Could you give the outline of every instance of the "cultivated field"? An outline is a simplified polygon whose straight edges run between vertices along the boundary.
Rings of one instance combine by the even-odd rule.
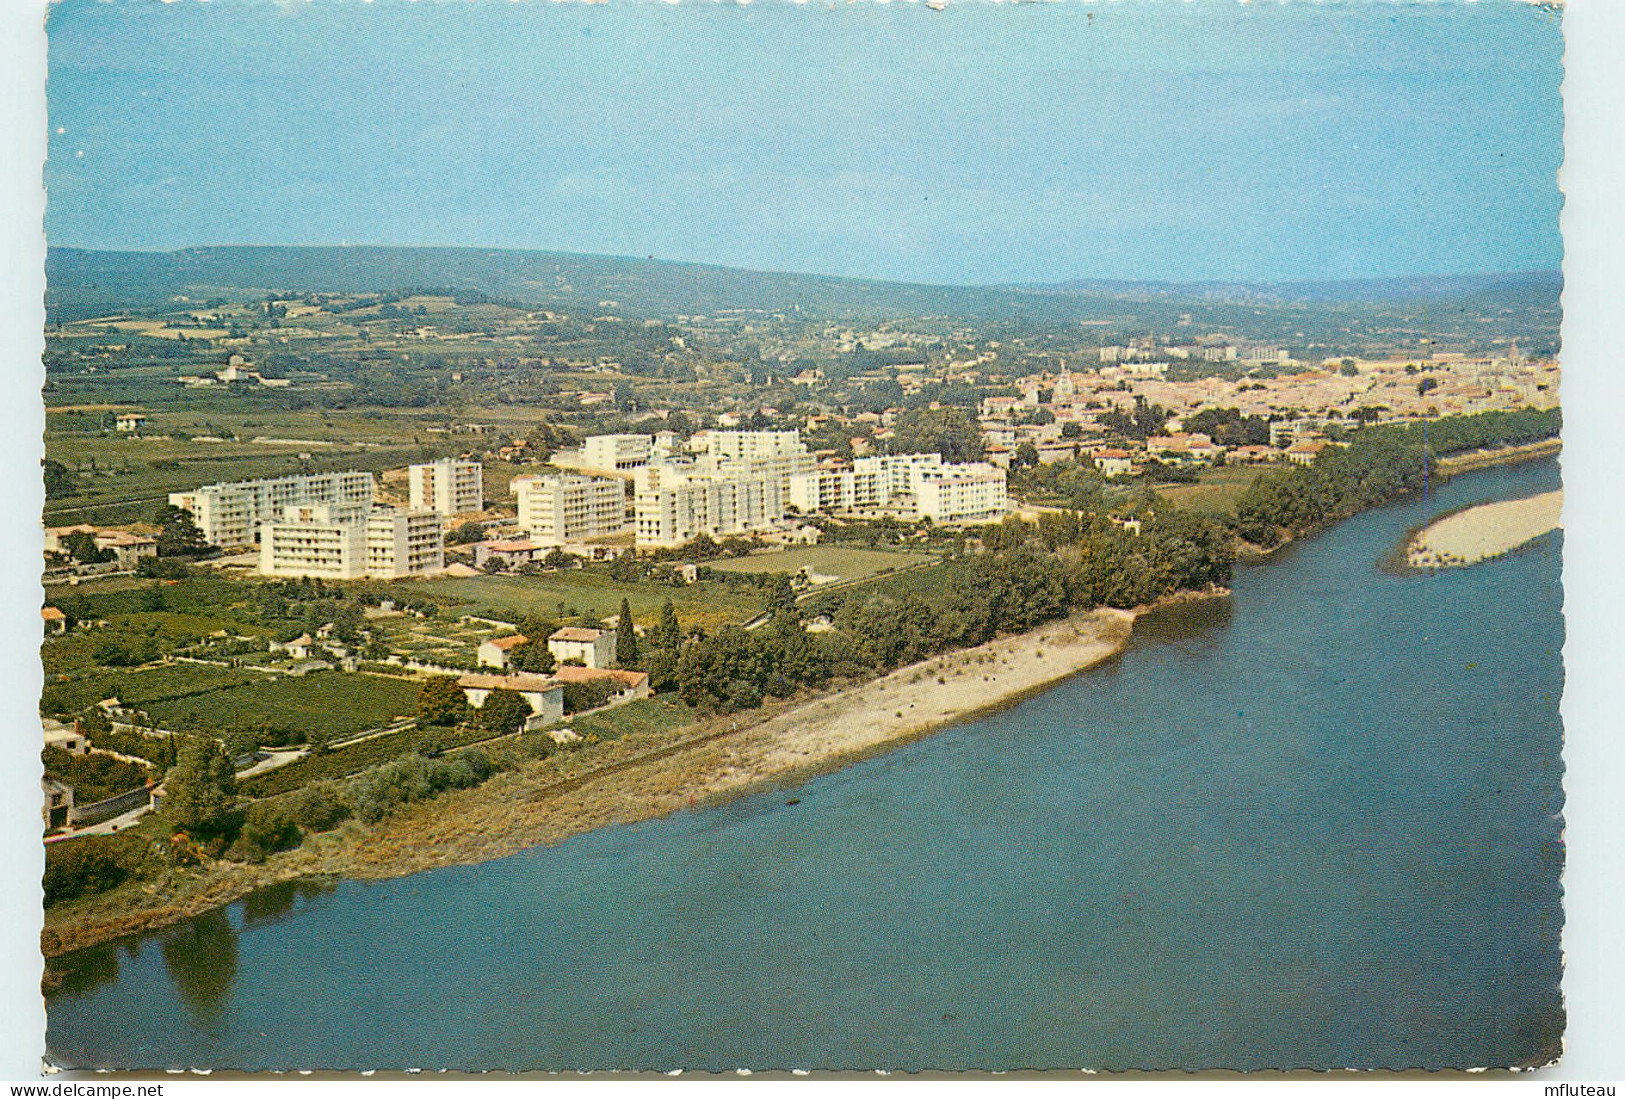
[[[934,557],[924,554],[833,546],[800,547],[751,555],[747,557],[713,562],[710,566],[720,571],[747,573],[795,573],[803,569],[818,577],[831,577],[843,581],[857,580],[934,561]]]
[[[1203,471],[1198,482],[1194,484],[1167,484],[1154,486],[1159,495],[1179,507],[1191,511],[1215,515],[1233,513],[1240,496],[1268,466],[1227,466]]]
[[[473,614],[510,622],[528,615],[563,619],[587,615],[600,620],[617,614],[622,598],[628,600],[635,622],[646,627],[655,622],[665,601],[671,600],[682,623],[710,629],[731,621],[743,623],[763,608],[765,599],[755,590],[717,583],[674,585],[646,582],[618,582],[599,572],[567,570],[530,577],[489,576],[400,582],[402,593],[428,595],[440,603],[457,601],[453,615]]]
[[[388,723],[395,718],[415,715],[419,685],[407,680],[370,674],[319,671],[300,676],[289,676],[143,707],[158,726],[184,731],[223,731],[235,728],[267,729],[274,739],[289,743],[302,742],[315,735],[334,739]]]

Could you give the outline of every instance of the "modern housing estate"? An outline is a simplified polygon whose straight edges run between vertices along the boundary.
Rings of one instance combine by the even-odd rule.
[[[371,472],[346,472],[293,475],[283,477],[208,485],[189,492],[170,493],[169,504],[188,512],[208,543],[226,548],[251,547],[258,541],[261,524],[282,516],[286,508],[327,505],[340,509],[369,507],[374,499],[375,482]]]
[[[468,460],[447,458],[432,463],[414,464],[409,467],[409,500],[411,508],[432,510],[448,517],[480,512],[484,508],[482,463]]]
[[[656,461],[673,456],[677,453],[677,436],[675,432],[665,431],[652,435],[628,433],[588,436],[584,441],[581,450],[582,464],[587,468],[609,472],[630,472]]]
[[[684,455],[675,432],[664,431],[652,436],[632,433],[588,437],[581,448],[583,468],[633,474],[635,544],[647,548],[678,546],[702,534],[714,537],[761,533],[777,529],[788,501],[791,477],[815,469],[815,460],[795,431],[703,431],[690,439]],[[531,530],[533,539],[555,543],[593,536],[548,533],[552,521],[542,514],[547,508],[591,512],[595,505],[607,520],[610,491],[588,477],[585,484],[550,477],[551,485],[534,484],[521,493],[517,479],[514,490],[520,495],[521,525]],[[593,494],[600,503],[588,506],[584,498]]]
[[[364,508],[318,504],[290,506],[276,519],[261,525],[260,572],[266,575],[340,580],[362,578],[385,579],[437,573],[444,567],[443,532],[439,514],[432,510],[380,506]]]
[[[928,518],[937,523],[978,522],[1002,517],[1009,509],[1005,471],[986,463],[945,464],[938,453],[869,456],[855,459],[849,469],[821,469],[790,477],[789,500],[802,513],[877,510],[892,510],[917,518]]]
[[[696,466],[703,472],[723,477],[759,478],[770,482],[779,494],[781,508],[790,502],[790,482],[793,477],[814,470],[817,462],[794,429],[759,431],[710,431],[699,434],[691,442],[691,447],[697,451]]]
[[[915,509],[919,517],[941,524],[985,522],[1002,518],[1009,510],[1005,471],[986,463],[967,463],[956,465],[945,465],[933,473],[920,477],[915,495]]]
[[[777,529],[783,517],[783,500],[778,485],[764,477],[675,464],[649,465],[637,471],[634,483],[635,541],[639,548],[677,547],[703,534],[715,537],[761,533]]]
[[[519,525],[528,532],[530,540],[537,545],[556,546],[621,533],[627,528],[626,487],[622,479],[611,477],[594,477],[571,474],[523,475],[513,479],[509,484],[517,499]]]

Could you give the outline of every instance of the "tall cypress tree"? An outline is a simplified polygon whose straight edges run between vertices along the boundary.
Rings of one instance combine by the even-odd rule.
[[[638,642],[628,601],[624,596],[620,606],[617,622],[616,653],[618,663],[623,667],[632,667],[638,660]]]
[[[674,651],[680,648],[682,635],[673,604],[669,599],[664,602],[656,638],[656,646]]]

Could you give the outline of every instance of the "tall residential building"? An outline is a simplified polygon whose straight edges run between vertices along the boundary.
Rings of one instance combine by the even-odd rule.
[[[584,441],[581,449],[582,461],[587,468],[598,470],[627,472],[648,465],[653,452],[654,441],[649,435],[630,433],[589,436]]]
[[[203,486],[190,492],[170,493],[169,504],[188,512],[208,543],[226,548],[249,547],[258,541],[261,524],[278,517],[288,508],[327,504],[335,509],[365,512],[374,499],[374,478],[370,472],[348,472],[299,475]]]
[[[1005,471],[985,462],[943,466],[939,471],[923,476],[916,493],[916,509],[919,516],[940,524],[989,521],[1003,517],[1009,510]]]
[[[519,525],[529,531],[529,538],[536,544],[554,546],[620,533],[627,528],[625,482],[621,479],[558,474],[521,476],[512,480],[510,486],[518,501]]]
[[[776,457],[804,454],[806,450],[796,429],[755,431],[743,430],[718,430],[705,433],[706,452],[719,460],[741,462],[758,461]]]
[[[352,509],[317,504],[286,507],[280,517],[263,524],[260,546],[260,572],[266,575],[344,580],[364,577],[382,579],[437,573],[443,568],[443,530],[437,512],[425,509],[406,510],[380,506],[360,515]]]
[[[703,533],[713,537],[759,533],[776,529],[783,517],[783,498],[777,485],[765,478],[701,468],[670,465],[652,465],[636,471],[634,504],[637,546],[646,548],[679,546]]]
[[[1005,471],[985,463],[945,464],[938,453],[878,456],[855,459],[852,470],[819,470],[791,478],[791,500],[802,512],[874,509],[892,509],[941,523],[976,522],[1003,516],[1009,510]]]
[[[818,470],[793,476],[790,480],[790,502],[804,512],[886,508],[906,505],[917,496],[921,480],[945,468],[939,453],[867,456],[855,459],[850,470]]]
[[[388,578],[439,573],[444,567],[444,530],[439,512],[432,510],[376,507],[367,518],[367,576],[377,578]]]
[[[944,465],[940,453],[916,453],[899,455],[879,455],[856,458],[852,465],[858,480],[856,488],[858,506],[888,506],[899,496],[910,495],[917,496],[921,480],[942,469]]]
[[[790,504],[804,514],[819,512],[827,513],[849,511],[855,508],[855,473],[849,469],[816,469],[812,472],[795,475],[790,480]]]
[[[481,462],[449,458],[430,463],[416,464],[409,466],[409,499],[411,508],[432,510],[449,517],[483,511],[483,472]]]
[[[700,469],[724,475],[766,479],[774,486],[780,497],[780,507],[790,503],[790,482],[793,477],[813,471],[817,462],[801,440],[798,432],[792,429],[779,431],[711,431],[695,438],[703,447],[696,462]]]

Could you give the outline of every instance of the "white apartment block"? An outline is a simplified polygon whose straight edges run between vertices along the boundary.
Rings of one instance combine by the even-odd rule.
[[[852,510],[855,506],[856,491],[855,476],[853,470],[817,469],[811,472],[795,475],[790,480],[790,504],[803,514],[818,512],[830,513]]]
[[[435,510],[376,507],[367,518],[367,576],[375,578],[389,578],[439,573],[444,567],[444,532],[439,513]]]
[[[806,450],[796,429],[753,431],[740,430],[728,431],[710,431],[705,434],[706,452],[719,461],[746,462],[766,460],[772,458],[805,454]]]
[[[916,506],[919,516],[940,524],[989,521],[1001,518],[1009,511],[1005,471],[986,463],[968,463],[941,467],[940,471],[923,478],[916,493]]]
[[[582,462],[588,468],[597,470],[626,472],[647,466],[653,455],[655,441],[650,435],[631,433],[588,436],[581,447]]]
[[[916,453],[901,455],[876,455],[854,459],[853,468],[858,479],[857,488],[858,506],[886,506],[900,495],[918,495],[919,486],[923,479],[936,473],[945,467],[939,453]]]
[[[538,545],[559,546],[597,537],[619,534],[627,528],[625,483],[622,479],[560,474],[522,476],[511,480],[510,487],[518,501],[519,525],[528,531],[530,540]]]
[[[699,468],[723,475],[766,479],[778,490],[781,508],[790,502],[790,481],[796,476],[813,471],[817,461],[806,448],[797,431],[792,429],[780,431],[710,431],[694,440],[704,444],[697,462]]]
[[[189,512],[208,543],[228,548],[253,546],[263,523],[281,516],[286,508],[323,505],[364,515],[374,499],[374,478],[370,472],[346,472],[300,475],[203,486],[193,491],[170,493],[169,504]]]
[[[1263,347],[1255,347],[1246,349],[1242,354],[1241,361],[1249,365],[1270,365],[1290,363],[1292,361],[1286,349]]]
[[[877,456],[855,459],[851,471],[819,470],[791,478],[792,503],[803,512],[885,508],[896,508],[937,523],[973,522],[1002,516],[1009,510],[1005,471],[986,463],[944,464],[939,453]]]
[[[265,575],[342,580],[364,578],[384,579],[436,573],[443,568],[443,531],[438,513],[427,509],[405,510],[381,506],[361,515],[350,509],[319,504],[288,506],[279,518],[262,524],[260,544],[260,572]]]
[[[719,537],[771,531],[779,526],[783,517],[783,498],[779,487],[765,478],[676,465],[656,465],[637,470],[634,482],[635,542],[639,548],[676,547],[702,534]]]
[[[410,465],[409,470],[409,499],[411,508],[433,510],[447,517],[480,512],[484,509],[482,464],[478,462],[448,458],[436,462]]]
[[[917,498],[921,481],[940,472],[945,468],[939,453],[867,456],[855,459],[850,470],[816,470],[790,477],[790,502],[803,512],[884,508],[907,503],[907,498]]]

